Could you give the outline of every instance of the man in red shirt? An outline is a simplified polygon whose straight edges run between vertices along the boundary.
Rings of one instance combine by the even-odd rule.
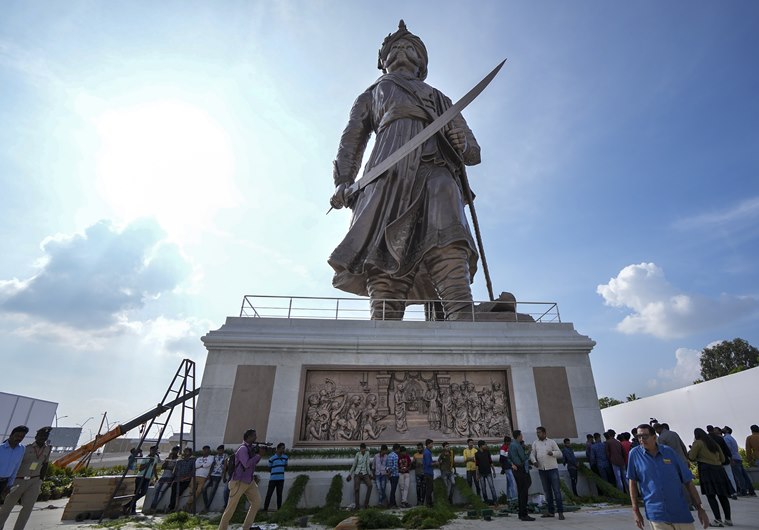
[[[413,461],[405,446],[401,446],[398,460],[399,480],[401,500],[401,507],[406,508],[410,507],[409,503],[407,502],[410,485],[410,471],[412,468],[412,463]]]
[[[629,453],[632,447],[632,443],[630,440],[630,433],[622,433],[617,436],[617,440],[619,441],[623,448],[625,460],[625,466],[627,466],[628,461]]]
[[[623,477],[625,470],[625,458],[623,448],[621,444],[614,436],[613,431],[609,431],[603,434],[606,439],[604,443],[607,457],[611,465],[616,482],[617,488],[624,492],[625,491]]]

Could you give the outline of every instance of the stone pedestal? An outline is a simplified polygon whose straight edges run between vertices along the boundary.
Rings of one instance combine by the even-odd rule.
[[[463,444],[468,436],[496,442],[513,429],[522,429],[531,440],[536,426],[544,425],[552,438],[584,442],[585,434],[604,430],[588,353],[596,342],[576,332],[571,323],[499,322],[419,322],[328,320],[230,317],[220,329],[208,333],[202,339],[208,351],[198,404],[196,424],[198,445],[239,444],[245,429],[256,428],[259,441],[284,442],[289,447],[358,445],[360,439],[370,444],[401,442],[411,446],[427,437]]]

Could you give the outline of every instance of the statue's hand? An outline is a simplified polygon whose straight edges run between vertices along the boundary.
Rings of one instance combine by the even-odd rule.
[[[468,144],[465,133],[462,129],[458,128],[452,128],[446,132],[446,135],[453,146],[458,152],[462,154],[466,152],[468,148]]]
[[[330,200],[331,206],[335,209],[340,209],[347,205],[346,197],[345,192],[348,186],[343,182],[336,187],[333,195]]]

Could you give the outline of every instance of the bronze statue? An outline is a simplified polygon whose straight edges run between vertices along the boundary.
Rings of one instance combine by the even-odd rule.
[[[347,198],[344,191],[355,181],[367,143],[372,133],[376,134],[375,145],[366,166],[366,171],[384,160],[452,105],[449,98],[426,83],[428,56],[423,41],[408,31],[402,19],[398,31],[387,36],[379,52],[379,67],[384,74],[356,99],[340,141],[333,174],[336,189],[330,201],[333,208],[350,207],[353,211],[351,225],[346,236],[327,260],[335,271],[333,285],[342,290],[371,298],[372,319],[402,319],[407,300],[441,300],[446,319],[454,319],[457,315],[471,310],[471,283],[477,268],[478,254],[464,211],[465,197],[471,197],[463,167],[480,163],[480,147],[460,113],[445,127],[378,179],[353,196]]]

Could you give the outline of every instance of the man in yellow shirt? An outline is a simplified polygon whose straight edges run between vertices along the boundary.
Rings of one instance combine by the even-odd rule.
[[[477,496],[481,495],[479,482],[476,477],[476,468],[475,456],[478,450],[474,445],[473,439],[469,438],[467,441],[467,447],[463,451],[463,455],[466,466],[466,480],[471,490],[473,481],[476,488]]]

